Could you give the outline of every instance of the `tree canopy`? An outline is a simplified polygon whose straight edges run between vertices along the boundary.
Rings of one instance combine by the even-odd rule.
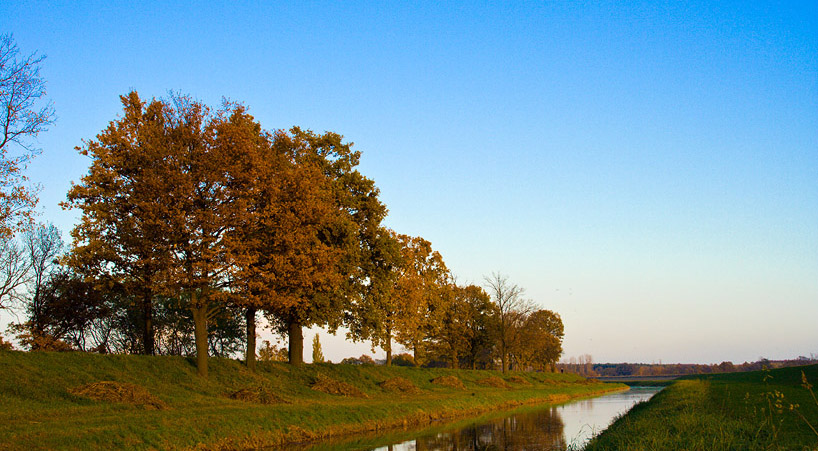
[[[263,313],[276,331],[287,336],[287,358],[291,364],[303,363],[303,328],[317,325],[333,331],[345,324],[353,340],[368,340],[385,350],[390,365],[394,342],[411,351],[411,364],[479,368],[501,367],[550,369],[561,353],[562,325],[559,315],[547,310],[534,310],[520,288],[498,273],[486,278],[488,293],[476,285],[458,286],[441,256],[427,239],[398,233],[381,225],[387,211],[375,183],[357,170],[361,154],[335,132],[319,134],[296,127],[286,130],[265,131],[243,105],[225,101],[216,111],[186,96],[144,100],[135,91],[121,97],[124,113],[94,138],[76,149],[92,159],[88,173],[70,189],[65,207],[79,209],[83,216],[72,232],[73,241],[66,269],[43,285],[45,295],[34,302],[29,329],[66,337],[70,346],[106,351],[195,354],[200,375],[207,376],[207,356],[236,354],[243,339],[247,366],[256,367],[256,314]],[[0,301],[11,296],[31,271],[10,251]],[[280,359],[282,351],[267,344],[262,350],[263,360]],[[54,319],[73,309],[80,313],[76,322]],[[313,361],[324,360],[317,335],[313,344]]]

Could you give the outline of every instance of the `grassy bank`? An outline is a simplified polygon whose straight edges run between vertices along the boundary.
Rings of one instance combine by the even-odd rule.
[[[818,434],[812,427],[818,428],[818,402],[812,392],[802,382],[802,370],[809,384],[818,385],[818,364],[767,371],[684,377],[671,385],[645,403],[638,405],[618,420],[589,444],[586,450],[717,450],[818,449]]]
[[[192,361],[179,357],[112,356],[78,353],[40,353],[0,352],[0,449],[109,448],[232,448],[255,447],[341,436],[363,432],[412,426],[528,404],[565,401],[571,398],[622,388],[619,384],[594,383],[571,374],[515,373],[504,376],[500,372],[322,364],[293,367],[285,364],[261,363],[256,373],[248,372],[240,362],[224,359],[212,359],[209,379],[198,378]],[[125,402],[92,400],[95,395],[124,395]],[[115,381],[112,388],[94,382]]]

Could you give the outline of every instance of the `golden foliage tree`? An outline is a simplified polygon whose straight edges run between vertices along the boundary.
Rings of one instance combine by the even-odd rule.
[[[142,287],[144,304],[148,310],[153,296],[157,293],[179,297],[192,311],[199,375],[207,376],[207,321],[226,296],[225,289],[235,268],[242,265],[241,241],[235,231],[248,211],[247,184],[242,158],[248,130],[258,132],[258,127],[240,105],[226,104],[215,115],[205,106],[186,97],[173,97],[171,101],[141,101],[135,91],[123,97],[124,116],[78,150],[92,157],[92,164],[88,174],[70,190],[68,206],[82,209],[82,220],[74,230],[75,250],[71,260],[73,265],[126,282],[134,292]],[[146,329],[146,352],[152,339]]]
[[[521,364],[541,370],[548,368],[553,371],[557,361],[562,353],[562,341],[564,334],[564,327],[560,316],[555,312],[543,309],[534,311],[528,315],[522,327],[520,342],[515,352]]]
[[[443,313],[435,338],[438,352],[443,356],[447,357],[452,368],[457,368],[462,358],[470,368],[474,369],[481,353],[488,354],[492,343],[491,320],[496,311],[488,296],[482,288],[474,285],[462,286],[453,283],[448,286],[448,301],[441,305]]]
[[[395,295],[399,300],[394,317],[395,340],[405,347],[412,350],[416,364],[421,365],[425,361],[426,348],[440,326],[446,311],[445,304],[449,299],[447,293],[450,275],[440,254],[432,249],[431,243],[423,238],[404,235],[398,235],[401,246],[403,264],[396,284]]]
[[[77,151],[93,159],[88,174],[69,190],[66,208],[79,208],[82,212],[81,220],[72,231],[74,246],[67,262],[79,272],[95,279],[106,289],[120,283],[128,295],[138,300],[142,313],[143,334],[142,339],[143,353],[154,354],[153,299],[160,290],[162,269],[170,264],[170,248],[169,212],[165,208],[165,196],[171,191],[169,175],[169,164],[171,126],[168,114],[170,106],[160,101],[142,102],[135,91],[126,96],[122,96],[123,116],[112,123],[93,140],[87,141]]]
[[[445,313],[444,301],[448,301],[448,272],[439,253],[435,252],[428,241],[421,238],[398,234],[390,229],[381,228],[365,241],[366,263],[364,267],[367,282],[361,295],[352,306],[347,316],[348,336],[355,340],[371,340],[373,346],[380,346],[386,353],[386,365],[392,365],[393,340],[413,350],[415,362],[422,361],[427,345],[442,322],[442,317]]]
[[[362,291],[363,237],[377,229],[387,211],[378,199],[378,191],[373,182],[354,169],[361,156],[337,134],[328,132],[320,135],[295,127],[288,132],[278,131],[273,136],[270,159],[280,162],[277,167],[269,167],[263,175],[267,188],[260,191],[255,208],[256,214],[246,232],[245,242],[250,250],[247,265],[242,268],[240,279],[253,300],[253,307],[263,309],[274,326],[288,336],[290,363],[303,364],[303,326],[326,325],[332,330],[339,326],[354,297]]]
[[[386,353],[386,366],[392,366],[392,341],[394,337],[398,311],[398,306],[401,301],[397,296],[398,281],[405,269],[401,242],[394,231],[380,226],[377,231],[365,238],[364,247],[366,255],[363,268],[367,282],[361,294],[351,305],[345,322],[349,330],[347,336],[354,340],[371,340],[373,347],[380,346]]]

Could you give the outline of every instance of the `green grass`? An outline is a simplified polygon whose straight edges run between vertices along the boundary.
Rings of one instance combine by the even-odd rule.
[[[818,403],[808,389],[802,386],[802,370],[811,384],[818,385],[818,365],[764,371],[683,377],[646,402],[638,405],[618,420],[587,446],[586,450],[788,450],[818,449],[818,435],[809,425],[818,428]]]
[[[570,398],[623,388],[621,384],[605,384],[587,381],[575,375],[554,373],[511,373],[526,380],[532,385],[513,384],[510,390],[479,385],[478,381],[491,376],[504,377],[500,372],[396,367],[321,364],[296,367],[278,363],[260,363],[257,373],[251,373],[238,361],[211,358],[209,378],[198,377],[192,360],[180,357],[157,357],[63,353],[0,352],[0,449],[123,448],[147,449],[212,448],[232,449],[276,445],[290,441],[317,440],[364,432],[392,430],[396,427],[421,426],[434,421],[458,418],[494,410],[535,403],[564,401]],[[168,410],[145,410],[133,405],[95,401],[70,394],[72,388],[98,381],[117,381],[139,385],[169,405]],[[366,394],[368,398],[343,397],[322,393],[309,388],[319,374],[349,384]],[[287,404],[265,405],[230,399],[227,395],[240,389],[263,386],[284,400]],[[393,377],[405,377],[422,390],[421,394],[405,395],[386,392],[377,384]],[[432,378],[453,374],[464,382],[466,390],[451,389],[431,383]]]

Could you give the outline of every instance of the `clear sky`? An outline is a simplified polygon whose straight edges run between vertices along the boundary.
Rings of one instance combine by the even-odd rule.
[[[787,358],[818,353],[818,2],[353,2],[32,2],[0,1],[0,33],[12,33],[21,51],[47,54],[42,70],[59,119],[38,141],[43,152],[28,169],[33,181],[41,184],[41,220],[54,222],[67,236],[77,216],[58,207],[71,183],[86,173],[90,161],[72,149],[99,132],[122,111],[118,96],[134,88],[144,97],[163,97],[171,90],[189,94],[214,106],[224,97],[245,103],[266,129],[300,127],[341,133],[363,153],[361,171],[375,180],[390,211],[386,223],[397,231],[430,239],[459,281],[482,284],[482,276],[498,270],[523,287],[535,304],[561,313],[566,327],[565,356],[592,354],[594,361],[711,362]],[[333,361],[369,350],[333,341],[323,346]]]

